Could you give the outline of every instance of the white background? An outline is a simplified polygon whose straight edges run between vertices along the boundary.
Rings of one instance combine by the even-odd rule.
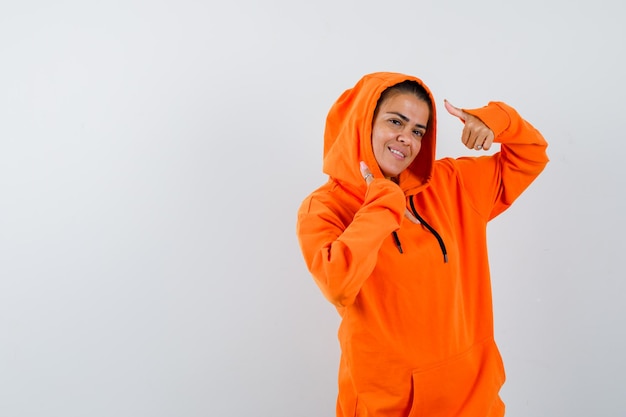
[[[626,7],[620,0],[576,1],[319,1],[302,3],[291,1],[1,1],[0,6],[0,415],[4,417],[194,416],[334,416],[338,354],[336,311],[322,296],[304,266],[295,235],[296,212],[303,198],[326,179],[321,172],[323,123],[330,104],[368,71],[395,71],[418,75],[432,88],[440,107],[444,98],[461,107],[479,107],[491,100],[505,100],[542,131],[550,144],[548,168],[511,209],[492,222],[489,229],[497,334],[509,377],[502,393],[510,417],[619,416],[626,411],[626,325],[624,254],[624,150]],[[440,110],[438,156],[466,154],[459,141],[460,123]]]

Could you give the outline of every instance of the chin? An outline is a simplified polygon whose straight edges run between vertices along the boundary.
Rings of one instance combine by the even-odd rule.
[[[400,170],[396,169],[391,169],[393,170],[385,170],[384,169],[383,174],[386,178],[397,177],[404,171],[404,169]]]

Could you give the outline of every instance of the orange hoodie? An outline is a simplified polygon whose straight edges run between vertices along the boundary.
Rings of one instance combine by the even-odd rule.
[[[502,102],[492,102],[483,108],[465,111],[479,118],[492,129],[501,151],[491,156],[435,159],[436,113],[434,108],[420,152],[411,165],[398,177],[398,184],[384,178],[376,162],[371,145],[372,121],[377,100],[385,89],[405,80],[422,81],[414,77],[393,73],[374,73],[364,77],[352,88],[344,92],[332,107],[327,118],[324,141],[324,170],[330,180],[305,198],[298,212],[297,234],[306,264],[325,297],[335,305],[342,319],[338,335],[341,348],[337,416],[404,417],[408,416],[463,417],[504,416],[504,405],[497,394],[505,378],[502,361],[494,340],[491,289],[486,240],[486,223],[510,206],[547,165],[546,143],[542,136],[512,108]],[[364,161],[375,176],[374,180],[368,187],[360,172],[359,161]],[[407,207],[423,222],[418,224],[408,220],[404,214]],[[401,245],[402,253],[394,240],[394,230]]]

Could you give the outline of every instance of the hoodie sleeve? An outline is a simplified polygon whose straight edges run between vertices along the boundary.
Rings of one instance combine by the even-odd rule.
[[[491,156],[459,158],[455,161],[463,186],[468,193],[478,211],[489,220],[495,217],[510,206],[544,169],[549,160],[546,153],[547,143],[541,134],[529,123],[522,118],[514,109],[502,102],[491,102],[487,106],[477,109],[464,111],[477,117],[487,125],[494,133],[496,142],[501,144],[500,151]]]
[[[298,213],[297,234],[304,258],[310,272],[326,298],[337,307],[346,306],[353,303],[361,287],[370,275],[376,264],[378,251],[384,240],[399,228],[405,209],[405,197],[401,189],[394,183],[385,179],[376,179],[368,186],[363,204],[356,212],[347,226],[340,213],[345,210],[345,204],[333,198],[321,198],[314,193],[303,202]]]

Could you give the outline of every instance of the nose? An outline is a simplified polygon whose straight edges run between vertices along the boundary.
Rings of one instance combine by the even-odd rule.
[[[408,131],[404,130],[398,134],[397,140],[403,143],[408,145],[411,143],[412,137],[412,133],[409,129]]]

